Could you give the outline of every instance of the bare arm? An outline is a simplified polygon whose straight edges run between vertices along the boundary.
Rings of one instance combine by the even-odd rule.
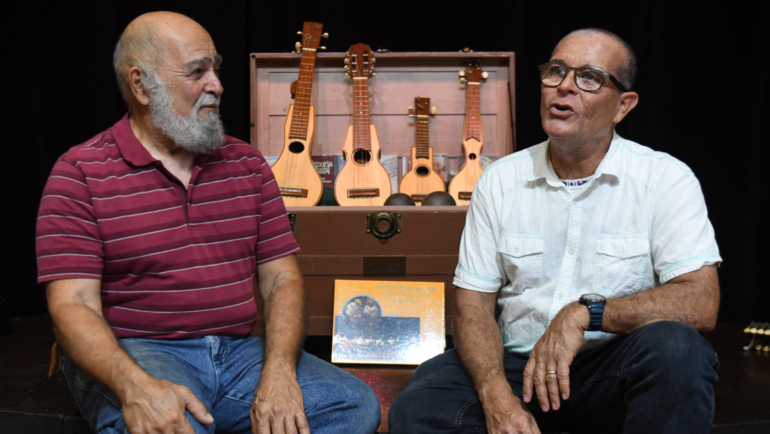
[[[297,357],[305,330],[306,318],[306,304],[302,276],[294,254],[258,266],[258,286],[264,302],[265,334],[265,362],[260,382],[255,393],[255,398],[251,411],[253,433],[299,432],[305,434],[309,434],[309,426],[304,413],[303,397],[296,378]]]
[[[185,407],[200,421],[207,424],[213,422],[204,405],[185,387],[151,377],[132,361],[130,357],[121,349],[109,326],[103,317],[100,295],[101,281],[92,279],[73,279],[49,282],[46,289],[49,311],[54,323],[54,329],[58,342],[67,354],[82,370],[114,391],[122,403],[125,422],[132,433],[156,432],[171,433],[193,433],[192,429],[184,415]]]
[[[659,321],[676,321],[689,325],[699,331],[711,331],[716,323],[720,300],[719,283],[715,266],[705,266],[698,270],[684,274],[673,279],[664,285],[627,297],[616,299],[608,299],[605,308],[602,331],[618,334],[628,334],[646,325]]]
[[[479,396],[487,421],[487,428],[490,433],[539,433],[535,420],[519,398],[514,395],[507,381],[504,370],[502,337],[494,316],[497,293],[487,293],[457,288],[456,295],[455,337],[458,352],[465,368],[471,378]]]

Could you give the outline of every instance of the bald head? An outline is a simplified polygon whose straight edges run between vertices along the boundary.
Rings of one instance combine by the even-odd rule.
[[[126,28],[116,46],[113,57],[113,66],[122,95],[128,103],[130,92],[128,80],[128,71],[135,65],[147,73],[157,72],[162,63],[174,46],[174,41],[180,37],[191,33],[202,32],[209,35],[198,23],[188,17],[177,13],[160,11],[143,14],[132,21]]]
[[[598,28],[584,28],[573,31],[560,40],[556,47],[560,45],[566,40],[577,35],[589,37],[596,37],[605,38],[616,44],[621,54],[617,60],[617,71],[608,71],[617,77],[617,78],[627,89],[631,90],[635,82],[637,71],[637,62],[635,53],[628,43],[614,33],[604,29]]]

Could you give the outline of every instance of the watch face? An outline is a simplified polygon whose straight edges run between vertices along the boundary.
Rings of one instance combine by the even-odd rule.
[[[581,296],[580,301],[585,304],[596,303],[603,303],[607,300],[604,296],[597,294],[589,293],[591,294],[585,294]]]

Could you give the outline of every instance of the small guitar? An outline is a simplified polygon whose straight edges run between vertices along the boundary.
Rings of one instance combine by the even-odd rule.
[[[368,86],[368,79],[373,76],[373,65],[375,61],[369,46],[364,44],[357,44],[350,47],[345,60],[347,75],[353,82],[353,124],[348,127],[343,149],[343,154],[346,162],[340,171],[335,182],[335,198],[340,206],[382,206],[391,192],[391,183],[389,175],[379,160],[381,151],[375,126],[370,124]]]
[[[458,205],[470,205],[472,192],[482,171],[480,164],[479,157],[483,143],[480,107],[480,86],[482,78],[486,78],[489,73],[483,72],[479,61],[467,61],[465,70],[460,71],[460,83],[466,83],[466,110],[464,124],[463,145],[465,161],[459,172],[453,177],[449,184],[448,193],[454,198]]]
[[[289,106],[284,128],[283,150],[272,168],[282,196],[286,206],[314,206],[320,201],[323,191],[323,183],[311,159],[311,151],[315,120],[314,115],[314,108],[311,104],[313,77],[317,50],[326,48],[320,46],[320,38],[329,38],[327,33],[321,33],[323,28],[322,23],[305,22],[302,31],[297,32],[302,36],[302,43],[298,42],[295,47],[301,54],[301,59],[298,80],[291,84],[291,92],[295,102]]]
[[[414,114],[410,114],[415,120],[415,146],[411,148],[411,170],[403,176],[399,185],[399,192],[410,195],[416,205],[421,205],[424,198],[429,194],[436,191],[446,191],[446,186],[441,176],[434,172],[433,147],[429,146],[429,133],[428,126],[429,116],[435,114],[435,108],[430,109],[430,98],[415,97]]]

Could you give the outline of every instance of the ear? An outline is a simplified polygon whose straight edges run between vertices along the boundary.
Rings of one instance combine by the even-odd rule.
[[[626,116],[629,112],[635,108],[639,100],[639,95],[635,92],[626,92],[622,94],[621,93],[618,109],[613,119],[616,124],[621,122]]]
[[[132,66],[128,72],[128,82],[132,93],[137,102],[144,107],[148,107],[150,100],[149,95],[143,83],[142,79],[145,75],[142,69],[136,66]]]

